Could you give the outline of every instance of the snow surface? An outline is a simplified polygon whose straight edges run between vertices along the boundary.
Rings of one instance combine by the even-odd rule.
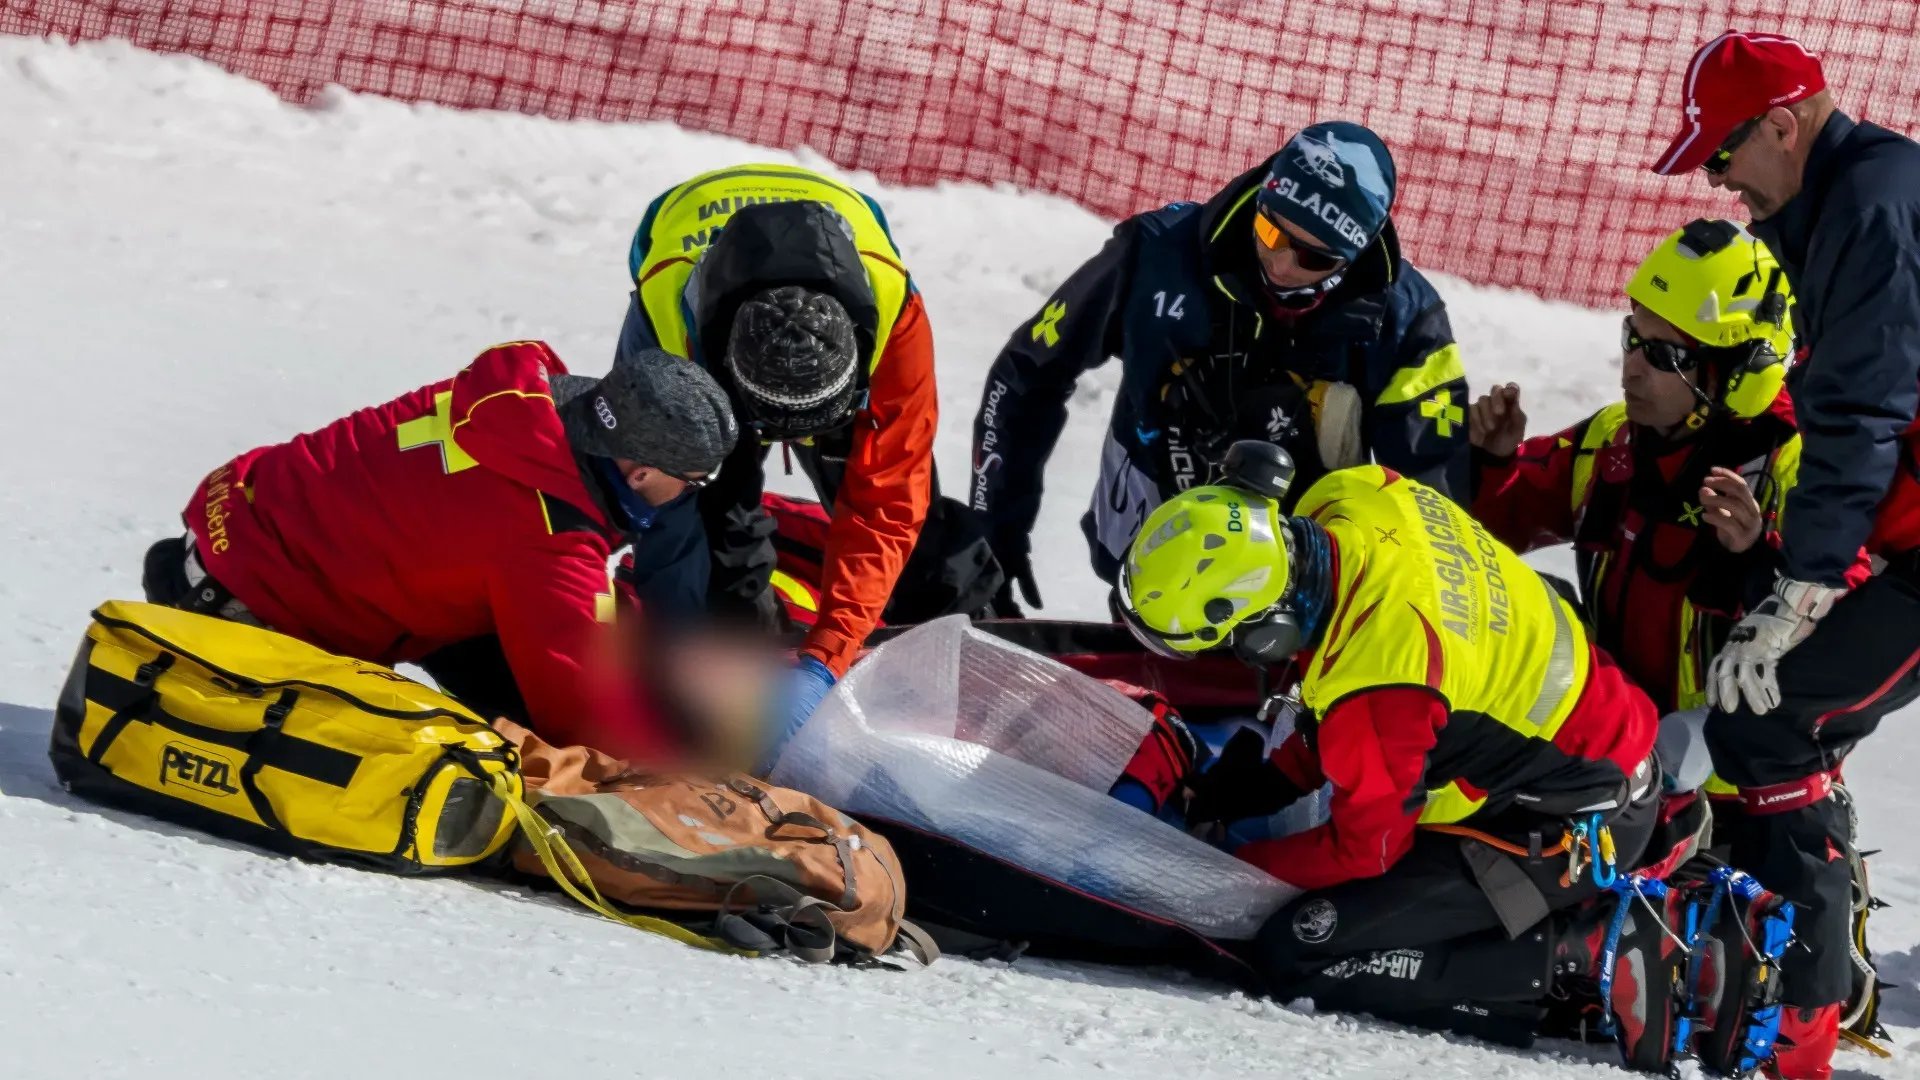
[[[0,605],[0,852],[0,1034],[9,1076],[426,1076],[542,1070],[576,1077],[682,1076],[726,1068],[747,1075],[853,1078],[1021,1076],[1428,1078],[1622,1076],[1579,1047],[1517,1054],[1348,1018],[1310,1015],[1175,975],[1027,961],[1014,966],[949,960],[917,974],[858,972],[711,956],[600,921],[548,898],[461,882],[407,880],[282,860],[74,801],[55,786],[44,753],[50,706],[92,605],[137,594],[141,552],[174,531],[195,479],[231,455],[448,375],[493,341],[544,337],[581,372],[604,371],[625,301],[624,253],[640,211],[656,191],[704,169],[756,159],[827,163],[655,125],[559,124],[517,116],[451,112],[335,93],[306,111],[200,62],[107,45],[0,38]],[[1107,233],[1107,224],[1061,200],[977,187],[893,190],[848,176],[880,199],[927,301],[936,333],[944,413],[937,455],[951,485],[966,477],[971,417],[993,352]],[[1525,385],[1536,431],[1574,420],[1612,395],[1618,317],[1440,278],[1476,389],[1511,378]],[[1912,713],[1896,716],[1851,766],[1880,893],[1898,905],[1873,923],[1888,979],[1920,982],[1920,841],[1903,831],[1920,809],[1905,780],[1919,738]],[[1104,606],[1078,531],[1119,370],[1113,365],[1084,379],[1050,474],[1036,557],[1053,615],[1100,616]],[[1853,1075],[1914,1076],[1920,994],[1903,986],[1887,998],[1901,1059],[1842,1055]]]

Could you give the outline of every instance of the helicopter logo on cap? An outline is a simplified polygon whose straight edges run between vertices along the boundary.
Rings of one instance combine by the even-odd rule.
[[[1327,143],[1303,134],[1296,137],[1294,142],[1302,166],[1331,187],[1341,188],[1346,185],[1345,167],[1334,148]]]

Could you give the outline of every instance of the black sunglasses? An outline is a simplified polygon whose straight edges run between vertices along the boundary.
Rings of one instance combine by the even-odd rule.
[[[1682,346],[1670,342],[1647,339],[1637,334],[1629,316],[1623,318],[1622,327],[1621,346],[1623,353],[1640,350],[1649,364],[1657,370],[1675,373],[1692,371],[1699,363],[1704,346]]]
[[[1708,173],[1716,176],[1723,175],[1730,166],[1732,156],[1752,135],[1757,129],[1763,117],[1755,117],[1743,123],[1734,129],[1713,153],[1702,163],[1701,168]]]
[[[684,484],[689,491],[696,491],[704,488],[718,478],[720,472],[717,467],[707,475],[702,477],[692,477],[669,469],[655,467],[657,471]]]

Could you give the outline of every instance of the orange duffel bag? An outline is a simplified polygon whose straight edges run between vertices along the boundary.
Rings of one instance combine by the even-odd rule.
[[[887,840],[813,797],[735,773],[646,775],[629,771],[624,762],[583,746],[553,747],[525,729],[501,719],[495,729],[518,748],[527,805],[550,829],[523,829],[511,848],[515,869],[552,878],[589,906],[620,919],[622,912],[604,910],[605,901],[636,911],[659,913],[748,952],[785,951],[808,961],[870,961],[901,947],[926,964],[939,954],[930,939],[904,919],[905,889],[900,863]],[[543,849],[560,839],[571,856]],[[576,881],[572,863],[589,881]]]

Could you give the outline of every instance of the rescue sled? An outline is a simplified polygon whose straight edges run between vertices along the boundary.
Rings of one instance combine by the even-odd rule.
[[[1233,856],[1106,794],[1148,734],[1154,717],[1125,692],[955,615],[887,635],[849,674],[784,751],[771,776],[772,783],[813,793],[889,839],[899,856],[908,882],[909,917],[931,932],[948,952],[1009,958],[1025,953],[1119,964],[1171,964],[1252,987],[1254,979],[1236,951],[1296,890]]]
[[[1258,981],[1236,948],[1287,895],[1281,884],[1195,838],[1109,798],[1105,793],[1146,733],[1147,713],[1103,680],[1159,692],[1195,722],[1253,713],[1260,700],[1259,678],[1230,658],[1176,664],[1147,652],[1120,624],[1088,621],[958,618],[932,624],[883,625],[868,638],[868,652],[839,698],[858,702],[864,724],[882,726],[908,715],[945,714],[950,724],[944,735],[888,730],[880,736],[920,740],[898,752],[924,755],[926,766],[877,793],[830,771],[823,747],[855,721],[830,699],[776,768],[775,781],[816,791],[892,842],[907,874],[910,918],[936,933],[948,952],[1007,958],[1030,955],[1120,964],[1172,965],[1255,989]],[[796,630],[812,625],[829,516],[816,502],[770,494],[762,502],[777,523],[775,587]],[[961,807],[923,805],[944,780],[934,763],[945,759],[966,776],[965,803],[1007,807],[1054,828],[1052,853],[999,836],[967,835]],[[999,745],[977,723],[1018,698],[1030,728],[1071,731],[1074,739],[1102,741],[1098,750],[1061,759],[1062,746]],[[896,596],[888,615],[966,615],[940,606],[955,595],[980,603],[982,590],[962,578],[974,560],[917,552],[920,563],[959,566],[931,595]],[[1198,898],[1146,897],[1154,880],[1210,876],[1239,882]],[[1078,852],[1141,848],[1136,857],[1102,868],[1067,865]],[[944,701],[927,688],[963,668],[990,670],[994,677],[946,687]],[[914,688],[898,709],[874,698],[878,686]]]
[[[1161,963],[1257,986],[1240,952],[1257,925],[1221,926],[1152,909],[1103,881],[1088,889],[1067,867],[1050,866],[1032,853],[1001,850],[996,839],[959,835],[937,806],[930,813],[901,791],[885,806],[785,758],[775,782],[814,791],[892,840],[909,877],[909,917],[949,932],[954,951],[1013,952],[1114,963]],[[996,680],[982,680],[972,691],[989,696],[1022,677],[1063,679],[1020,670],[1022,655],[1049,659],[1085,677],[1086,685],[1123,684],[1158,692],[1195,728],[1252,718],[1267,697],[1259,674],[1227,655],[1174,661],[1149,652],[1118,622],[953,618],[945,644],[921,646],[910,639],[937,630],[934,626],[884,626],[869,636],[867,658],[849,674],[848,695],[864,711],[886,713],[886,703],[870,701],[868,686],[895,683],[922,688],[946,664],[941,649],[995,653]],[[805,627],[817,609],[817,584],[827,516],[817,503],[769,495],[764,503],[778,524],[776,585],[795,626]],[[1066,849],[1141,842],[1159,832],[1212,852],[1210,846],[1104,794],[1145,730],[1145,711],[1135,708],[1140,726],[1131,744],[1075,791],[1055,786],[1047,791],[1075,814],[1112,818],[1113,835],[1059,835],[1055,840]],[[1708,813],[1706,801],[1689,792],[1667,800],[1645,871],[1661,877],[1696,854]],[[855,720],[836,712],[832,700],[806,729],[823,739]],[[1220,893],[1195,899],[1217,917],[1240,900]],[[1075,709],[1062,704],[1049,723],[1076,723]],[[979,701],[961,701],[960,712],[993,708]],[[994,799],[970,778],[970,798]],[[927,708],[923,692],[904,708]],[[1164,866],[1141,873],[1176,876]]]

